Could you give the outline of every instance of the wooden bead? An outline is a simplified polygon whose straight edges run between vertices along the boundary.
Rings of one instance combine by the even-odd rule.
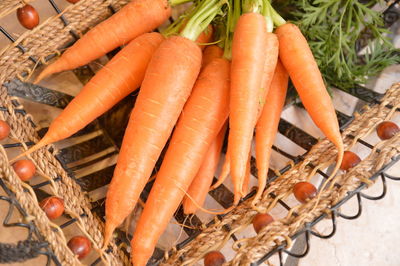
[[[13,168],[16,173],[22,181],[27,181],[31,179],[34,175],[36,170],[35,166],[31,160],[18,160],[13,164]]]
[[[212,251],[208,253],[207,253],[204,258],[204,266],[219,266],[223,265],[226,261],[224,256],[221,252],[217,251]]]
[[[295,197],[299,202],[304,203],[305,203],[316,196],[317,194],[317,190],[314,185],[308,182],[299,182],[294,186],[293,191]]]
[[[91,244],[88,238],[87,238],[83,236],[75,236],[71,238],[67,244],[68,246],[74,254],[78,256],[78,259],[82,259],[84,258],[90,253],[91,249]]]
[[[1,120],[0,121],[0,140],[3,140],[8,137],[10,132],[10,128],[8,124],[5,121]]]
[[[256,233],[258,234],[261,229],[265,227],[269,224],[274,221],[274,220],[272,216],[268,214],[259,213],[253,218],[252,225],[253,223],[253,227]]]
[[[45,212],[48,218],[52,220],[57,218],[61,216],[63,214],[64,210],[64,203],[62,199],[54,196],[53,196],[46,198],[39,203],[39,205]]]
[[[67,0],[67,2],[74,4],[80,1],[81,0]]]
[[[28,4],[18,9],[17,10],[17,17],[21,25],[26,28],[30,30],[36,27],[39,23],[39,15],[35,8]]]
[[[380,139],[385,140],[392,138],[395,135],[400,132],[398,125],[390,121],[384,121],[377,126],[377,134]]]
[[[340,166],[340,169],[344,171],[347,171],[352,168],[359,164],[361,162],[361,158],[356,154],[353,152],[349,151],[345,151],[344,153],[343,160]]]

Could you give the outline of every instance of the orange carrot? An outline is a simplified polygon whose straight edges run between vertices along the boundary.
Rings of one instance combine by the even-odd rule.
[[[144,266],[152,254],[157,242],[183,198],[193,179],[196,175],[201,165],[205,155],[211,143],[216,137],[228,115],[229,109],[229,62],[221,58],[217,58],[204,68],[197,81],[193,91],[186,105],[178,122],[162,164],[136,228],[131,244],[131,259],[134,266]]]
[[[266,57],[263,76],[261,84],[262,84],[260,95],[260,103],[258,113],[258,115],[261,115],[266,97],[268,94],[274,74],[278,59],[279,47],[279,43],[276,34],[268,32],[266,36],[266,45],[267,49],[266,53]]]
[[[260,89],[259,99],[258,114],[257,118],[261,115],[265,101],[266,96],[270,87],[278,58],[279,46],[278,40],[276,35],[272,33],[266,33],[266,41],[267,45],[266,56],[262,81],[262,85]],[[221,172],[217,182],[213,185],[211,189],[214,189],[221,185],[229,174],[230,167],[229,146],[225,157],[225,161]],[[205,57],[203,56],[203,62]],[[203,53],[205,54],[207,50]]]
[[[304,106],[310,115],[314,122],[331,142],[338,148],[338,157],[335,169],[331,175],[332,176],[337,172],[343,158],[344,147],[335,110],[330,97],[325,86],[323,79],[306,39],[302,34],[299,28],[293,24],[287,23],[278,27],[276,31],[279,41],[279,52],[280,58],[290,77],[297,91]]]
[[[242,197],[245,197],[247,195],[248,191],[248,189],[250,181],[251,173],[250,168],[251,168],[250,164],[251,160],[251,156],[249,153],[248,159],[246,165],[246,174],[243,183],[242,187],[241,192]]]
[[[36,145],[17,157],[18,158],[30,153],[44,146],[66,138],[83,128],[95,119],[107,111],[122,99],[138,88],[142,82],[148,64],[153,54],[164,38],[158,33],[146,33],[133,40],[116,55],[88,82],[77,96],[72,100],[58,117],[51,124],[46,134]]]
[[[201,49],[192,41],[180,36],[173,36],[162,42],[154,54],[149,64],[136,102],[127,127],[113,177],[107,193],[106,208],[105,245],[107,245],[114,230],[128,215],[134,207],[153,169],[158,158],[168,139],[197,78],[201,64]]]
[[[197,205],[193,203],[192,198],[198,205],[202,206],[203,205],[213,180],[214,175],[218,165],[220,158],[222,146],[226,131],[227,127],[227,124],[225,124],[218,134],[215,140],[213,141],[203,159],[203,162],[198,172],[192,182],[187,192],[192,199],[187,196],[186,195],[183,201],[183,209],[185,214],[193,214],[198,210]]]
[[[218,58],[222,57],[224,51],[223,50],[223,49],[216,45],[210,45],[205,48],[203,52],[202,65],[203,68],[205,66],[215,58]]]
[[[144,33],[151,31],[163,23],[171,14],[170,3],[166,0],[134,0],[125,6],[119,11],[108,19],[102,22],[88,32],[72,46],[65,51],[59,59],[42,71],[35,81],[37,83],[44,78],[54,73],[72,69],[82,66],[104,55],[108,52],[122,45],[126,44],[131,40]]]
[[[229,147],[228,145],[227,150],[225,156],[225,160],[223,164],[221,172],[218,178],[218,180],[213,186],[212,184],[211,190],[212,190],[218,187],[225,181],[228,176],[230,172],[230,160],[229,151]]]
[[[209,190],[219,161],[220,156],[227,125],[227,122],[211,145],[203,161],[202,165],[200,169],[189,188],[188,193],[185,197],[183,201],[183,205],[184,213],[187,214],[195,213],[198,209],[198,205],[202,206]],[[207,47],[203,52],[202,64],[202,68],[203,68],[216,58],[221,58],[223,54],[223,49],[215,45]],[[196,202],[194,202],[189,198],[195,199]]]
[[[232,45],[231,89],[230,106],[230,130],[228,142],[230,153],[232,179],[234,184],[234,204],[237,204],[240,198],[240,193],[246,173],[246,165],[250,149],[254,129],[257,119],[261,84],[266,57],[266,22],[264,17],[257,13],[247,13],[240,16],[235,29]]]
[[[288,75],[282,64],[278,61],[269,91],[260,117],[256,126],[256,161],[258,172],[258,190],[253,200],[253,204],[260,198],[266,185],[270,157],[274,140],[276,135],[283,106],[285,101],[288,83]]]

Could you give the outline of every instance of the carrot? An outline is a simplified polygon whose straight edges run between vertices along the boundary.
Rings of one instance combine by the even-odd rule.
[[[261,83],[262,85],[260,93],[260,103],[258,111],[258,116],[261,115],[266,97],[268,94],[274,74],[278,59],[279,48],[279,44],[277,36],[273,33],[268,32],[266,36],[266,48],[267,46],[266,54],[266,58],[264,68],[263,78]]]
[[[187,214],[196,213],[198,205],[202,206],[211,185],[219,160],[223,142],[227,126],[226,122],[217,137],[213,142],[209,148],[201,166],[188,191],[187,190],[188,195],[186,195],[183,201],[183,205],[184,213]],[[203,52],[202,65],[202,69],[215,59],[217,58],[221,58],[223,54],[223,49],[215,45],[211,45],[206,47],[206,48]],[[192,201],[191,198],[195,200],[195,202]]]
[[[246,174],[243,183],[242,187],[241,192],[242,197],[245,197],[247,195],[248,191],[248,189],[250,181],[251,174],[250,169],[251,168],[250,164],[251,160],[251,157],[250,152],[248,158],[246,165]]]
[[[170,0],[133,0],[112,16],[99,24],[89,31],[80,39],[64,52],[60,58],[52,64],[47,67],[36,79],[34,83],[37,83],[44,78],[54,73],[72,69],[82,66],[104,55],[108,52],[122,45],[126,44],[131,40],[144,33],[151,31],[163,23],[171,14]],[[177,2],[183,1],[172,1],[172,3]]]
[[[210,45],[205,48],[203,52],[202,65],[203,68],[205,66],[215,58],[217,58],[222,57],[223,53],[223,49],[216,45]]]
[[[253,201],[253,205],[261,196],[266,184],[270,158],[272,147],[276,134],[283,106],[285,101],[288,83],[288,75],[282,64],[278,61],[269,91],[260,117],[257,123],[256,128],[256,163],[258,171],[258,189]]]
[[[230,130],[228,144],[230,152],[231,170],[232,179],[234,184],[234,204],[237,204],[240,198],[240,193],[244,178],[246,174],[246,165],[253,135],[254,128],[256,123],[261,84],[266,56],[266,24],[265,19],[261,14],[255,13],[248,13],[241,15],[237,23],[233,38],[232,49],[231,84],[230,111]]]
[[[223,165],[222,168],[221,172],[218,178],[218,181],[213,185],[212,185],[210,189],[212,190],[218,187],[225,181],[228,176],[230,172],[230,160],[229,151],[229,147],[228,145],[227,150],[225,156],[225,160]]]
[[[305,38],[298,27],[293,24],[287,23],[279,26],[276,31],[279,41],[279,50],[280,58],[290,77],[297,91],[304,106],[314,122],[331,142],[337,147],[338,153],[338,157],[335,168],[331,176],[335,175],[343,159],[344,147],[335,110],[330,97],[325,86],[321,73]]]
[[[212,143],[209,148],[203,159],[203,162],[198,172],[192,182],[187,192],[195,202],[199,205],[203,205],[210,187],[216,170],[220,159],[221,152],[222,146],[226,131],[227,125],[226,123],[218,134],[216,138]],[[192,214],[196,212],[198,208],[188,196],[185,196],[183,203],[183,209],[185,214]]]
[[[204,68],[198,79],[187,103],[178,122],[165,157],[146,203],[145,208],[139,219],[131,244],[131,259],[134,266],[144,266],[153,253],[156,243],[174,214],[201,165],[205,155],[211,143],[216,137],[229,113],[229,62],[221,58],[217,58]]]
[[[134,207],[146,183],[159,156],[167,141],[198,76],[200,70],[202,57],[201,50],[195,41],[219,11],[224,3],[223,0],[205,0],[201,5],[200,12],[190,19],[180,36],[173,36],[164,41],[155,52],[147,68],[143,82],[126,130],[114,174],[107,193],[106,204],[106,218],[104,247],[107,245],[115,228],[127,217]]]
[[[38,143],[22,154],[17,157],[16,159],[39,149],[44,146],[66,138],[83,128],[95,119],[107,111],[122,99],[138,88],[142,82],[148,64],[153,54],[164,38],[158,33],[146,33],[133,40],[115,56],[88,82],[77,96],[72,100],[58,117],[52,122],[46,134]]]
[[[183,107],[191,91],[200,69],[201,59],[201,49],[192,41],[180,36],[173,36],[162,42],[154,54],[149,64],[136,102],[126,129],[122,145],[113,177],[107,192],[106,207],[105,243],[106,246],[113,232],[129,214],[135,206],[141,192],[144,187],[161,152],[169,137]]]

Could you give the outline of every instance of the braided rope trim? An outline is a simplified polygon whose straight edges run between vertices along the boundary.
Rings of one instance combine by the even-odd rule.
[[[44,58],[50,54],[57,53],[57,49],[74,39],[70,33],[71,29],[81,34],[97,23],[111,15],[110,4],[116,11],[128,2],[128,0],[83,0],[66,8],[62,14],[70,22],[67,26],[63,24],[58,15],[50,18],[31,31],[27,31],[14,43],[6,47],[0,53],[0,85],[19,76],[22,72],[31,73],[36,66],[28,57],[39,59],[44,63]],[[108,265],[115,265],[128,264],[128,259],[125,254],[112,243],[112,252],[108,253],[101,249],[103,241],[103,223],[91,213],[91,206],[88,198],[80,188],[68,175],[54,156],[58,151],[51,146],[54,152],[50,152],[48,148],[34,153],[30,157],[36,165],[38,171],[44,177],[51,180],[59,177],[61,182],[52,182],[49,187],[55,195],[63,198],[65,203],[66,211],[71,217],[77,219],[76,223],[83,233],[91,240],[93,248]],[[35,194],[30,186],[20,181],[9,164],[5,150],[0,147],[0,176],[15,194],[18,201],[28,214],[33,217],[36,225],[41,233],[50,244],[52,249],[62,265],[79,265],[80,263],[67,246],[65,237],[61,229],[50,221],[39,206]],[[11,128],[10,137],[24,145],[25,141],[37,141],[38,137],[29,114],[25,115],[14,111],[23,107],[9,96],[5,87],[0,86],[0,102],[8,111],[0,113],[0,118],[8,122]],[[15,46],[19,43],[27,49],[23,54],[20,49]]]
[[[346,196],[348,192],[353,190],[370,177],[393,157],[400,153],[400,134],[389,140],[378,143],[366,159],[350,171],[336,177],[336,182],[340,184],[340,188],[334,187],[323,191],[317,204],[316,198],[305,204],[294,207],[285,218],[275,221],[262,230],[258,235],[252,238],[239,240],[241,247],[236,249],[236,256],[226,265],[247,265],[260,259],[278,245],[292,236],[304,227],[305,223],[312,221],[326,211],[333,205]],[[222,247],[233,233],[237,233],[247,227],[258,212],[251,207],[251,199],[248,199],[223,218],[207,228],[192,241],[181,249],[172,251],[169,257],[161,265],[190,265],[201,259],[208,252]],[[327,139],[318,142],[305,157],[303,161],[296,165],[269,185],[260,201],[258,206],[261,211],[267,211],[273,208],[279,199],[285,198],[292,193],[293,186],[300,181],[306,181],[310,174],[320,165],[332,164],[336,158],[336,149]],[[342,134],[346,149],[349,149],[356,144],[356,140],[368,135],[379,123],[392,117],[395,111],[400,105],[400,83],[392,86],[386,93],[380,104],[369,108],[361,115],[356,115],[355,119]],[[275,198],[270,197],[270,192],[278,196]],[[226,230],[226,225],[229,225],[230,231]],[[318,166],[313,169],[309,164]],[[385,106],[394,106],[390,109]],[[378,153],[377,148],[381,149]],[[293,215],[295,211],[297,215]]]

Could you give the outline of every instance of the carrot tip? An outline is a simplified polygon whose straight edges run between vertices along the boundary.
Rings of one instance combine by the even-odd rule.
[[[114,231],[116,227],[117,226],[115,226],[106,220],[105,230],[104,232],[104,236],[103,249],[106,249],[110,242]]]
[[[51,142],[46,136],[36,144],[24,152],[18,155],[9,161],[10,164],[14,163],[17,160],[36,151],[45,146],[51,143]]]

